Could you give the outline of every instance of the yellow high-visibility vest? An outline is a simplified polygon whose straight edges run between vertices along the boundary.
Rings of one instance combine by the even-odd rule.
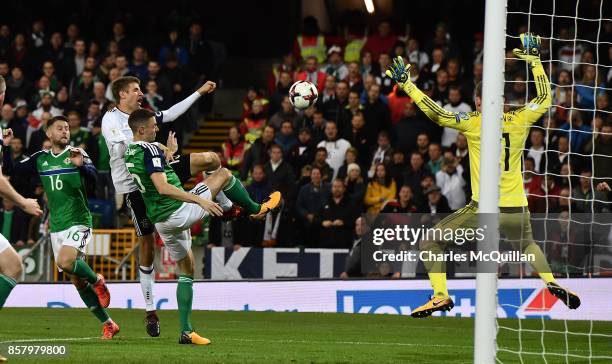
[[[327,50],[325,44],[325,40],[324,36],[320,35],[317,37],[317,41],[316,45],[310,46],[303,46],[303,40],[302,35],[299,35],[297,39],[300,49],[302,59],[305,59],[311,56],[316,56],[318,63],[323,63],[326,59],[326,52]]]
[[[348,43],[345,48],[344,59],[346,63],[355,61],[356,62],[360,62],[360,53],[362,49],[365,44],[365,37],[360,39],[354,39]]]

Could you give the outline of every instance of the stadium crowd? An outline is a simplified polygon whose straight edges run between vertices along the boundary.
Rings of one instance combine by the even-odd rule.
[[[267,86],[251,86],[242,102],[242,119],[228,131],[228,140],[217,150],[224,165],[248,184],[248,192],[259,202],[274,189],[284,193],[282,209],[261,222],[240,218],[233,221],[211,221],[210,244],[229,246],[300,246],[330,248],[351,248],[355,236],[356,220],[362,213],[371,216],[381,213],[448,213],[463,207],[470,199],[469,156],[465,137],[453,129],[443,128],[430,121],[383,72],[395,56],[403,56],[413,65],[413,82],[446,110],[462,113],[475,111],[472,94],[483,75],[483,33],[475,33],[468,48],[460,47],[445,24],[438,24],[433,35],[422,42],[409,34],[396,33],[390,21],[383,21],[367,34],[363,28],[348,27],[345,36],[323,35],[313,17],[307,17],[292,49],[270,71]],[[98,183],[90,192],[92,208],[100,212],[100,225],[114,226],[113,211],[122,207],[122,198],[115,199],[109,172],[108,153],[100,132],[101,115],[114,105],[109,83],[123,75],[139,76],[148,108],[156,111],[170,106],[188,95],[195,85],[209,75],[212,54],[197,22],[186,29],[171,29],[163,45],[154,49],[131,40],[122,22],[114,22],[110,39],[82,39],[77,24],[72,24],[63,32],[46,33],[44,21],[35,21],[27,32],[15,33],[8,25],[0,25],[0,73],[7,81],[6,102],[1,111],[0,127],[12,129],[16,137],[4,150],[15,162],[46,146],[44,127],[46,120],[61,113],[69,116],[72,145],[85,148],[99,171]],[[612,54],[611,43],[599,44],[599,54],[594,54],[594,44],[577,42],[574,52],[574,36],[570,26],[558,28],[553,46],[543,37],[542,56],[553,85],[553,109],[533,126],[525,152],[525,186],[531,212],[562,213],[568,211],[587,213],[609,211],[607,194],[593,189],[598,182],[612,180],[612,123],[610,103],[612,68],[606,67]],[[3,235],[18,247],[34,243],[40,233],[40,221],[26,216],[5,200],[0,218]],[[524,64],[513,58],[510,46],[506,64],[506,112],[525,104],[535,95]],[[288,98],[288,89],[296,80],[308,80],[318,87],[318,103],[303,111],[294,110]],[[14,179],[11,183],[25,196],[43,199],[40,181]],[[194,130],[198,117],[190,114],[168,128]],[[612,38],[612,27],[607,24],[600,39]],[[162,130],[159,140],[164,141],[168,130]]]

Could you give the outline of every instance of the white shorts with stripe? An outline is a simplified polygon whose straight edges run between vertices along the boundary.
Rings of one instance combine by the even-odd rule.
[[[5,250],[11,247],[11,245],[7,239],[2,235],[0,233],[0,253],[1,253]]]
[[[173,260],[178,261],[184,258],[191,249],[191,236],[190,229],[192,225],[206,217],[209,213],[196,204],[184,202],[181,207],[171,214],[165,221],[156,223],[155,227],[170,254]],[[208,187],[202,182],[194,187],[190,192],[206,199],[211,200],[212,196]]]
[[[86,246],[91,242],[92,236],[92,229],[89,227],[81,225],[77,225],[59,232],[53,232],[50,234],[53,253],[54,255],[55,261],[57,261],[60,250],[63,245],[69,246],[75,248],[78,252],[78,257],[81,258],[85,255]],[[61,270],[58,266],[58,270],[61,271]]]

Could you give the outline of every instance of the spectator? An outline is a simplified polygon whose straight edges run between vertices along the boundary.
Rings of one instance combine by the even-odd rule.
[[[295,180],[295,175],[292,168],[283,158],[283,152],[280,146],[276,144],[272,144],[269,150],[270,157],[264,168],[265,174],[273,191],[280,191],[283,196],[286,205],[292,206],[293,196],[293,187]]]
[[[293,128],[293,124],[290,120],[286,120],[281,123],[280,132],[276,134],[275,143],[282,148],[283,155],[288,156],[291,150],[298,142],[297,138],[295,137]]]
[[[20,138],[22,141],[25,140],[26,134],[26,128],[22,121],[16,118],[13,109],[10,104],[4,104],[0,110],[0,115],[1,119],[0,122],[0,128],[5,129],[11,128],[14,136]]]
[[[345,156],[345,160],[344,164],[340,167],[337,177],[339,179],[345,179],[347,175],[348,171],[348,167],[350,164],[357,163],[358,159],[358,150],[353,147],[347,149]]]
[[[602,182],[607,182],[610,186],[612,183],[612,158],[609,157],[612,155],[612,118],[609,118],[603,125],[600,130],[594,134],[594,142],[593,140],[588,143],[585,148],[586,153],[593,154],[593,175],[596,179],[593,184],[598,184]]]
[[[593,110],[595,107],[595,95],[599,95],[603,93],[604,84],[598,80],[596,80],[597,70],[595,65],[589,64],[584,64],[583,70],[584,70],[582,79],[575,84],[575,91],[577,95],[577,106],[582,109],[589,110]],[[594,91],[598,89],[600,91]]]
[[[339,169],[343,164],[346,151],[351,146],[349,142],[342,138],[338,138],[338,129],[335,122],[331,121],[327,121],[325,128],[326,139],[317,145],[318,148],[322,147],[327,150],[327,162],[333,170],[332,180],[335,178]]]
[[[64,72],[64,80],[72,80],[75,76],[80,75],[83,71],[85,66],[86,50],[86,44],[84,40],[79,38],[74,41],[73,49],[70,56],[65,59]]]
[[[411,186],[411,187],[416,194],[421,193],[420,184],[422,179],[425,175],[429,175],[429,173],[424,166],[424,162],[423,157],[419,152],[412,152],[410,159],[410,166],[405,172],[403,176],[403,184]]]
[[[325,127],[326,121],[324,115],[322,111],[317,110],[313,113],[312,124],[313,125],[307,126],[311,132],[312,141],[314,145],[318,145],[322,141],[325,139]]]
[[[445,63],[446,63],[444,50],[443,49],[439,47],[435,47],[431,52],[432,57],[430,63],[427,68],[428,68],[428,73],[432,74],[436,74],[438,70],[443,69]]]
[[[370,179],[374,178],[376,167],[379,164],[383,163],[388,166],[392,160],[393,151],[391,147],[390,137],[386,131],[382,131],[378,134],[377,143],[377,147],[370,154],[371,156],[370,161],[370,167],[368,171],[368,178]]]
[[[264,233],[265,223],[261,221],[250,219],[245,217],[238,220],[236,224],[237,228],[233,230],[236,232],[236,241],[240,243],[241,246],[257,245],[261,244]],[[267,198],[272,191],[266,177],[264,167],[261,165],[255,165],[251,171],[252,181],[246,188],[251,198],[254,202],[261,203],[266,198]]]
[[[579,184],[572,189],[571,196],[575,205],[577,213],[589,214],[606,212],[610,212],[604,209],[605,203],[607,200],[606,195],[599,191],[594,191],[591,171],[585,170],[580,173]]]
[[[222,144],[222,155],[221,162],[223,166],[227,168],[235,174],[238,174],[242,167],[244,155],[247,147],[243,137],[239,132],[237,126],[232,126],[228,132],[228,140]]]
[[[397,36],[393,34],[390,22],[386,20],[382,20],[378,25],[376,33],[368,36],[367,40],[363,48],[363,52],[370,52],[373,59],[377,59],[380,54],[386,53],[390,51],[397,41]]]
[[[312,168],[318,168],[321,175],[321,179],[325,182],[331,182],[334,172],[334,171],[327,162],[327,155],[328,153],[326,148],[322,147],[317,147],[314,160],[312,164]]]
[[[89,138],[90,134],[89,130],[81,126],[81,118],[78,112],[73,110],[68,112],[67,115],[69,123],[70,131],[70,145],[74,147],[85,149]]]
[[[403,112],[403,117],[393,128],[393,134],[395,137],[395,142],[394,146],[407,154],[411,153],[416,147],[417,136],[420,134],[432,135],[439,134],[441,127],[427,119],[422,118],[417,116],[416,107],[414,103],[406,103]],[[436,141],[436,138],[432,137],[432,141]]]
[[[294,43],[293,49],[293,53],[297,59],[306,59],[309,57],[314,57],[319,62],[324,62],[326,53],[325,37],[320,32],[317,20],[314,16],[308,16],[303,19],[302,33],[298,35]]]
[[[570,112],[570,121],[567,122],[560,126],[560,129],[567,131],[567,135],[569,136],[571,151],[573,153],[584,153],[583,148],[588,141],[592,139],[592,130],[591,126],[587,125],[583,122],[583,116],[581,112],[575,110],[572,112]]]
[[[300,72],[296,74],[295,81],[308,81],[315,85],[320,94],[323,90],[325,85],[326,75],[325,73],[319,70],[317,58],[314,56],[310,56],[306,58],[304,66],[304,71]]]
[[[389,110],[388,106],[380,99],[380,86],[376,84],[372,84],[367,92],[367,101],[364,106],[363,114],[365,119],[366,129],[369,135],[378,135],[379,132],[383,130],[390,131],[391,122]]]
[[[148,68],[147,67],[147,52],[143,46],[138,45],[133,48],[132,55],[132,59],[128,67],[130,73],[134,75],[140,79],[143,79],[147,77]]]
[[[262,103],[260,100],[254,100],[252,106],[252,112],[244,119],[239,128],[241,133],[244,137],[247,142],[252,143],[257,139],[261,137],[263,131],[266,126],[266,121]],[[276,130],[277,129],[271,126],[270,127]]]
[[[322,181],[320,168],[313,167],[311,171],[310,183],[300,188],[297,199],[296,209],[298,220],[300,223],[302,232],[300,235],[304,244],[311,246],[315,244],[319,229],[318,226],[320,226],[315,219],[317,213],[319,213],[324,203],[328,200],[331,193],[329,184]]]
[[[388,201],[395,199],[397,191],[395,182],[392,178],[385,165],[381,163],[376,166],[374,178],[368,183],[364,199],[364,203],[368,213],[371,214],[377,214]]]
[[[52,91],[48,91],[43,94],[41,100],[40,105],[37,109],[32,112],[32,116],[38,120],[42,120],[42,116],[44,112],[50,113],[52,117],[62,115],[62,110],[54,106],[53,105],[53,99],[55,95]]]
[[[462,101],[462,96],[461,89],[455,85],[451,85],[449,89],[448,95],[449,103],[444,106],[444,109],[450,112],[459,113],[465,114],[471,112],[472,108],[466,103]],[[455,129],[445,127],[443,131],[441,144],[445,147],[449,147],[456,141],[457,135],[460,133]]]
[[[156,80],[149,80],[146,84],[146,93],[144,94],[146,102],[151,108],[155,112],[162,111],[164,108],[163,101],[163,97],[158,92],[158,86]]]
[[[267,126],[264,129],[260,138],[256,139],[245,153],[244,158],[244,162],[241,170],[240,177],[241,180],[245,180],[253,166],[260,164],[264,164],[268,161],[269,155],[269,148],[273,143],[275,136],[274,128]]]
[[[347,175],[344,179],[346,190],[346,194],[350,199],[355,207],[356,211],[362,211],[363,202],[366,190],[366,186],[359,165],[355,163],[352,163],[347,166]]]
[[[350,90],[356,91],[361,94],[364,90],[364,86],[362,80],[362,79],[358,62],[350,62],[348,65],[348,75],[345,79],[349,86]]]
[[[336,96],[336,78],[332,75],[327,75],[325,81],[324,89],[320,92],[318,97],[317,104],[320,106],[331,101],[331,100],[335,100]]]
[[[336,82],[335,98],[329,100],[325,102],[321,105],[321,109],[323,113],[326,120],[331,120],[337,123],[341,121],[342,115],[345,109],[348,104],[348,100],[349,90],[348,83],[344,81]]]
[[[417,69],[422,70],[429,62],[429,57],[426,52],[421,51],[419,48],[419,41],[415,38],[409,38],[407,45],[407,54],[406,54],[409,63],[415,65]]]
[[[337,81],[341,80],[345,80],[348,76],[348,68],[344,63],[341,54],[341,49],[338,45],[334,45],[329,48],[327,52],[327,58],[329,63],[322,65],[321,70],[328,75],[334,76]],[[320,91],[324,90],[321,87]]]
[[[22,68],[15,65],[11,70],[11,75],[6,81],[6,91],[5,95],[7,95],[5,102],[10,103],[14,103],[18,99],[24,100],[29,99],[29,97],[32,92],[31,84],[25,77]]]
[[[392,154],[392,158],[390,166],[389,171],[397,186],[402,186],[404,181],[403,182],[404,172],[407,170],[408,166],[405,160],[405,155],[403,151],[399,150],[394,150]]]
[[[70,102],[75,108],[81,112],[85,112],[88,101],[94,97],[93,90],[94,81],[93,72],[90,70],[85,69],[78,78],[75,78],[71,84],[69,93],[71,96]]]
[[[387,53],[381,53],[378,58],[378,63],[379,67],[378,71],[374,74],[377,84],[381,86],[380,92],[384,95],[389,95],[395,87],[394,83],[385,73],[388,68],[391,64],[391,56]]]
[[[353,240],[353,244],[346,259],[344,271],[340,274],[340,278],[345,279],[351,277],[359,277],[363,276],[361,265],[361,240],[362,236],[366,234],[366,226],[365,221],[362,217],[358,217],[355,222],[355,237]]]
[[[363,51],[361,57],[360,72],[363,80],[367,79],[365,78],[369,76],[375,77],[373,75],[373,70],[374,72],[372,53],[368,51]]]
[[[314,143],[312,141],[311,131],[307,128],[302,128],[299,132],[297,141],[294,145],[289,152],[288,160],[290,164],[294,167],[295,174],[299,174],[303,167],[312,163],[316,152]]]
[[[428,152],[429,160],[426,165],[426,167],[431,174],[436,175],[442,168],[442,162],[443,162],[441,146],[437,143],[431,143],[428,148]]]
[[[546,202],[544,189],[542,189],[544,181],[542,176],[535,173],[535,160],[531,157],[526,157],[524,160],[524,165],[523,178],[525,194],[526,194],[528,202],[529,211],[533,213],[542,213],[546,212]],[[549,177],[552,181],[552,176]]]
[[[461,74],[461,64],[457,58],[452,58],[448,60],[446,69],[447,69],[449,80],[450,85],[460,87],[464,81]],[[450,102],[453,103],[452,99]]]
[[[390,112],[392,125],[396,125],[402,117],[405,108],[407,104],[411,102],[411,100],[403,90],[395,85],[392,90],[392,91],[388,96],[388,104]]]
[[[181,43],[183,43],[179,41],[179,31],[176,29],[171,29],[168,33],[168,37],[165,44],[160,48],[158,60],[162,62],[167,58],[168,54],[175,54],[181,65],[188,65],[189,58],[189,54],[187,50]]]
[[[381,212],[384,213],[410,213],[417,212],[417,208],[413,201],[413,193],[411,187],[403,184],[399,191],[397,200],[389,201],[384,207]]]
[[[352,118],[354,115],[360,112],[363,112],[364,108],[360,103],[359,93],[355,91],[349,91],[348,102],[346,106],[342,111],[337,124],[339,131],[343,131],[350,126]]]
[[[274,127],[277,132],[281,129],[281,124],[285,121],[289,121],[292,123],[292,127],[295,128],[298,124],[299,115],[295,111],[289,100],[289,96],[285,96],[282,100],[281,105],[281,109],[269,118],[268,125]]]
[[[292,84],[292,77],[290,73],[286,71],[281,71],[279,77],[279,79],[275,86],[275,90],[270,99],[270,106],[269,110],[273,115],[280,111],[283,103],[287,97],[290,88]]]
[[[167,100],[171,97],[172,93],[172,87],[169,80],[167,76],[162,73],[162,69],[159,62],[152,60],[147,63],[147,74],[146,78],[142,80],[145,85],[151,80],[155,81],[158,87],[158,92],[163,98]]]
[[[351,121],[351,128],[345,128],[344,133],[345,138],[352,146],[356,151],[358,158],[357,163],[364,166],[369,162],[370,149],[373,147],[369,136],[365,128],[365,121],[362,113],[358,111],[353,117]]]
[[[466,202],[466,197],[464,189],[465,185],[465,181],[462,176],[463,171],[461,165],[458,164],[452,153],[447,153],[444,157],[443,169],[436,173],[436,185],[440,187],[442,194],[446,197],[449,206],[451,210],[455,211],[465,206]]]
[[[531,147],[527,150],[526,156],[533,158],[534,164],[534,171],[538,173],[543,173],[546,169],[546,161],[542,163],[543,156],[545,159],[546,147],[544,144],[544,133],[542,129],[537,127],[531,129],[530,135],[530,139]]]
[[[345,188],[344,184],[341,180],[337,179],[333,181],[331,189],[331,195],[323,206],[319,219],[321,220],[319,247],[324,248],[334,248],[341,249],[350,247],[352,232],[353,228],[352,224],[355,217],[354,208],[349,198],[345,196]]]
[[[557,145],[556,149],[552,149],[548,150],[546,159],[548,164],[548,173],[559,174],[562,165],[569,163],[570,159],[569,146],[569,138],[565,135],[560,135],[557,141]]]
[[[450,103],[449,96],[449,78],[448,73],[445,69],[441,68],[436,71],[436,86],[432,98],[433,100],[442,104],[443,105]]]
[[[417,152],[421,154],[423,157],[424,162],[429,160],[429,148],[430,140],[428,134],[424,133],[422,133],[417,136]]]
[[[441,194],[439,186],[433,185],[423,192],[426,196],[426,202],[419,212],[423,213],[438,214],[447,214],[453,212],[450,208],[447,200],[445,196]]]

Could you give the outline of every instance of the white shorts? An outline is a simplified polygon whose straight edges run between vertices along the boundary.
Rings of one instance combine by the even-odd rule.
[[[184,258],[191,249],[191,236],[190,229],[192,225],[206,217],[209,213],[196,204],[184,202],[181,207],[171,214],[165,221],[156,223],[155,227],[161,238],[172,259],[178,261]],[[210,190],[202,181],[189,192],[210,200],[213,199]]]
[[[11,245],[7,239],[2,235],[0,233],[0,253],[1,253],[5,250],[11,247]]]
[[[85,251],[86,247],[90,242],[92,238],[92,231],[90,227],[81,225],[77,225],[59,232],[53,232],[50,234],[53,253],[54,255],[55,261],[57,261],[60,250],[63,245],[74,247],[78,252],[78,257],[81,258],[85,255]],[[61,270],[58,266],[58,270],[61,271]]]

